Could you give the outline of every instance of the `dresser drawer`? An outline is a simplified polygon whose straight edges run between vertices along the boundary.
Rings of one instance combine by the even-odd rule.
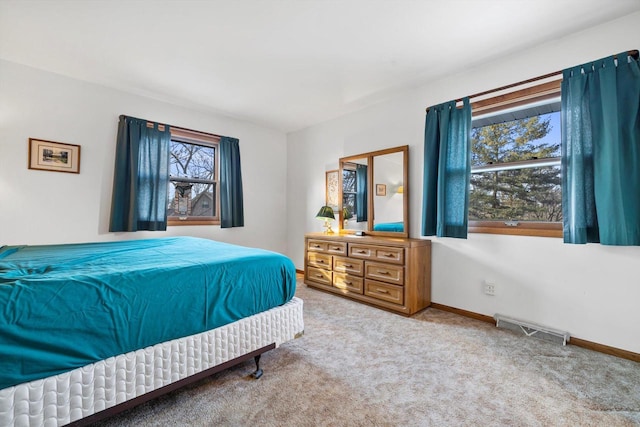
[[[371,297],[400,305],[403,305],[404,301],[404,288],[400,286],[397,286],[372,280],[365,280],[364,294]]]
[[[332,269],[332,256],[324,253],[320,253],[310,252],[308,254],[308,265],[313,267],[325,269],[330,270]]]
[[[364,272],[364,261],[355,259],[335,256],[333,259],[333,270],[337,272],[346,273],[358,276],[363,276]]]
[[[332,272],[328,270],[321,269],[312,267],[307,267],[307,279],[318,283],[330,286],[332,285]]]
[[[308,240],[307,245],[307,249],[308,251],[319,252],[327,252],[327,250],[329,242],[320,240]]]
[[[365,277],[369,279],[379,280],[397,285],[404,285],[404,268],[401,266],[390,264],[371,262],[365,262]]]
[[[378,246],[359,244],[350,244],[348,250],[348,256],[375,261],[380,261],[398,264],[404,264],[404,248],[400,247],[392,247]]]
[[[398,247],[375,247],[374,260],[380,261],[399,264],[404,264],[404,248]]]
[[[347,242],[337,242],[321,240],[310,239],[307,243],[307,250],[310,252],[323,252],[336,255],[347,255]]]
[[[335,255],[341,255],[346,256],[347,254],[347,243],[345,242],[328,242],[327,248],[327,252],[332,254]]]
[[[363,293],[363,287],[364,279],[361,277],[352,276],[348,274],[334,272],[333,277],[333,285],[337,288],[344,290],[348,290],[349,292],[361,294]]]

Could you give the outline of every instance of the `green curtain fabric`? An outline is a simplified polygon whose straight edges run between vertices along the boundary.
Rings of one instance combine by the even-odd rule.
[[[630,58],[626,52],[617,56],[617,64],[613,56],[590,63],[564,70],[562,88],[562,158],[563,190],[563,218],[564,242],[569,243],[599,242],[608,245],[640,245],[640,65],[638,59]]]
[[[148,127],[147,121],[125,116],[120,116],[116,146],[116,154],[110,228],[111,232],[146,230],[166,230],[167,190],[169,175],[169,158],[170,130],[167,125],[160,131],[158,124]]]
[[[368,170],[368,165],[356,164],[356,218],[357,222],[364,222],[368,220],[368,186],[367,182]]]
[[[456,108],[456,102],[453,101],[430,107],[427,113],[425,123],[422,232],[423,236],[467,238],[470,171],[470,157],[471,107],[468,98],[464,98],[462,108]]]
[[[221,137],[219,145],[220,149],[220,188],[221,228],[244,227],[243,200],[243,193],[239,141],[238,139],[229,137]]]

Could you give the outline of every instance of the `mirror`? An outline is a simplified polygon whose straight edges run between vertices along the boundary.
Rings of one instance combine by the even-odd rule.
[[[356,155],[341,158],[339,162],[340,193],[339,197],[340,205],[338,210],[339,218],[339,228],[346,233],[353,233],[357,231],[363,231],[367,234],[401,237],[408,237],[408,146],[403,146]]]

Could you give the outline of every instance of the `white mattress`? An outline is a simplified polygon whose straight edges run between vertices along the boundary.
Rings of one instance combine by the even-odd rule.
[[[295,297],[284,305],[206,332],[158,344],[154,346],[113,357],[62,374],[0,390],[0,426],[56,426],[63,425],[132,399],[146,393],[274,343],[278,346],[301,335],[304,329],[303,316],[303,301]]]

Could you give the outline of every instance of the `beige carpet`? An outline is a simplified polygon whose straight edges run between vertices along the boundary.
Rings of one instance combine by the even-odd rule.
[[[104,426],[494,426],[640,426],[640,364],[587,350],[526,337],[477,321],[430,308],[409,319],[311,289],[299,281],[297,295],[305,300],[305,336],[265,354],[260,362],[266,373],[259,381],[247,379],[254,368],[253,362],[248,362],[103,422]]]

